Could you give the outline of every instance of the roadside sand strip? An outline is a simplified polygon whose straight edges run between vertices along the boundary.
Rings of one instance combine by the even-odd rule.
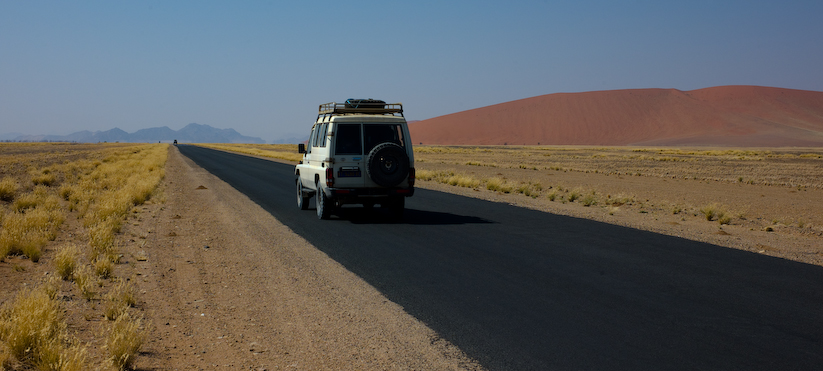
[[[188,368],[269,369],[281,368],[358,370],[367,369],[428,369],[449,370],[482,368],[453,345],[442,340],[435,333],[358,277],[298,236],[245,196],[181,155],[172,146],[167,165],[165,182],[167,202],[157,215],[157,228],[145,247],[149,259],[136,263],[142,278],[137,280],[153,325],[152,332],[136,364],[137,368],[182,369]]]

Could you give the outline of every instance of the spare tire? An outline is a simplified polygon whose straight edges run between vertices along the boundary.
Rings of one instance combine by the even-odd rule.
[[[377,145],[368,154],[366,167],[368,176],[375,183],[384,187],[392,187],[396,186],[405,180],[408,176],[410,166],[408,157],[404,148],[397,144],[389,142],[385,142]]]

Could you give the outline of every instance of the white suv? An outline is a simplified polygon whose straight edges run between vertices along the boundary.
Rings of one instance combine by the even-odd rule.
[[[311,197],[316,197],[317,217],[326,220],[335,209],[345,204],[362,204],[369,209],[377,204],[387,208],[394,217],[402,217],[406,197],[413,196],[415,175],[412,144],[401,103],[387,104],[381,100],[363,99],[350,99],[343,103],[327,103],[319,106],[319,113],[313,126],[307,145],[299,144],[298,151],[303,154],[303,160],[295,167],[297,203],[301,210],[307,209]]]

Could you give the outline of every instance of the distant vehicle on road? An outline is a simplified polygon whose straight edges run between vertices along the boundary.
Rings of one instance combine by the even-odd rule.
[[[344,103],[332,103],[321,104],[307,144],[298,144],[298,151],[303,154],[303,159],[295,168],[297,203],[301,210],[307,210],[311,197],[316,197],[317,215],[319,219],[328,219],[335,209],[345,204],[361,204],[368,208],[378,204],[388,209],[394,217],[401,218],[405,205],[405,198],[414,195],[415,174],[412,143],[401,103],[386,103],[382,100],[364,99],[349,99]]]
[[[173,141],[173,145],[177,146],[178,143],[176,139]]]

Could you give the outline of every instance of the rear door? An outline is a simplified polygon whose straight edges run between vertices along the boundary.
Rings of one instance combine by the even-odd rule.
[[[408,135],[401,123],[393,122],[385,123],[363,123],[364,153],[364,165],[367,166],[365,160],[372,149],[379,144],[388,142],[396,144],[404,149],[408,146],[406,138]],[[365,186],[370,187],[382,187],[366,176],[365,179]],[[407,182],[405,181],[398,185],[402,187],[407,186]]]
[[[361,188],[365,186],[366,171],[364,165],[362,134],[362,123],[339,122],[334,124],[333,134],[328,138],[333,142],[332,151],[333,149],[334,165],[335,188]]]

